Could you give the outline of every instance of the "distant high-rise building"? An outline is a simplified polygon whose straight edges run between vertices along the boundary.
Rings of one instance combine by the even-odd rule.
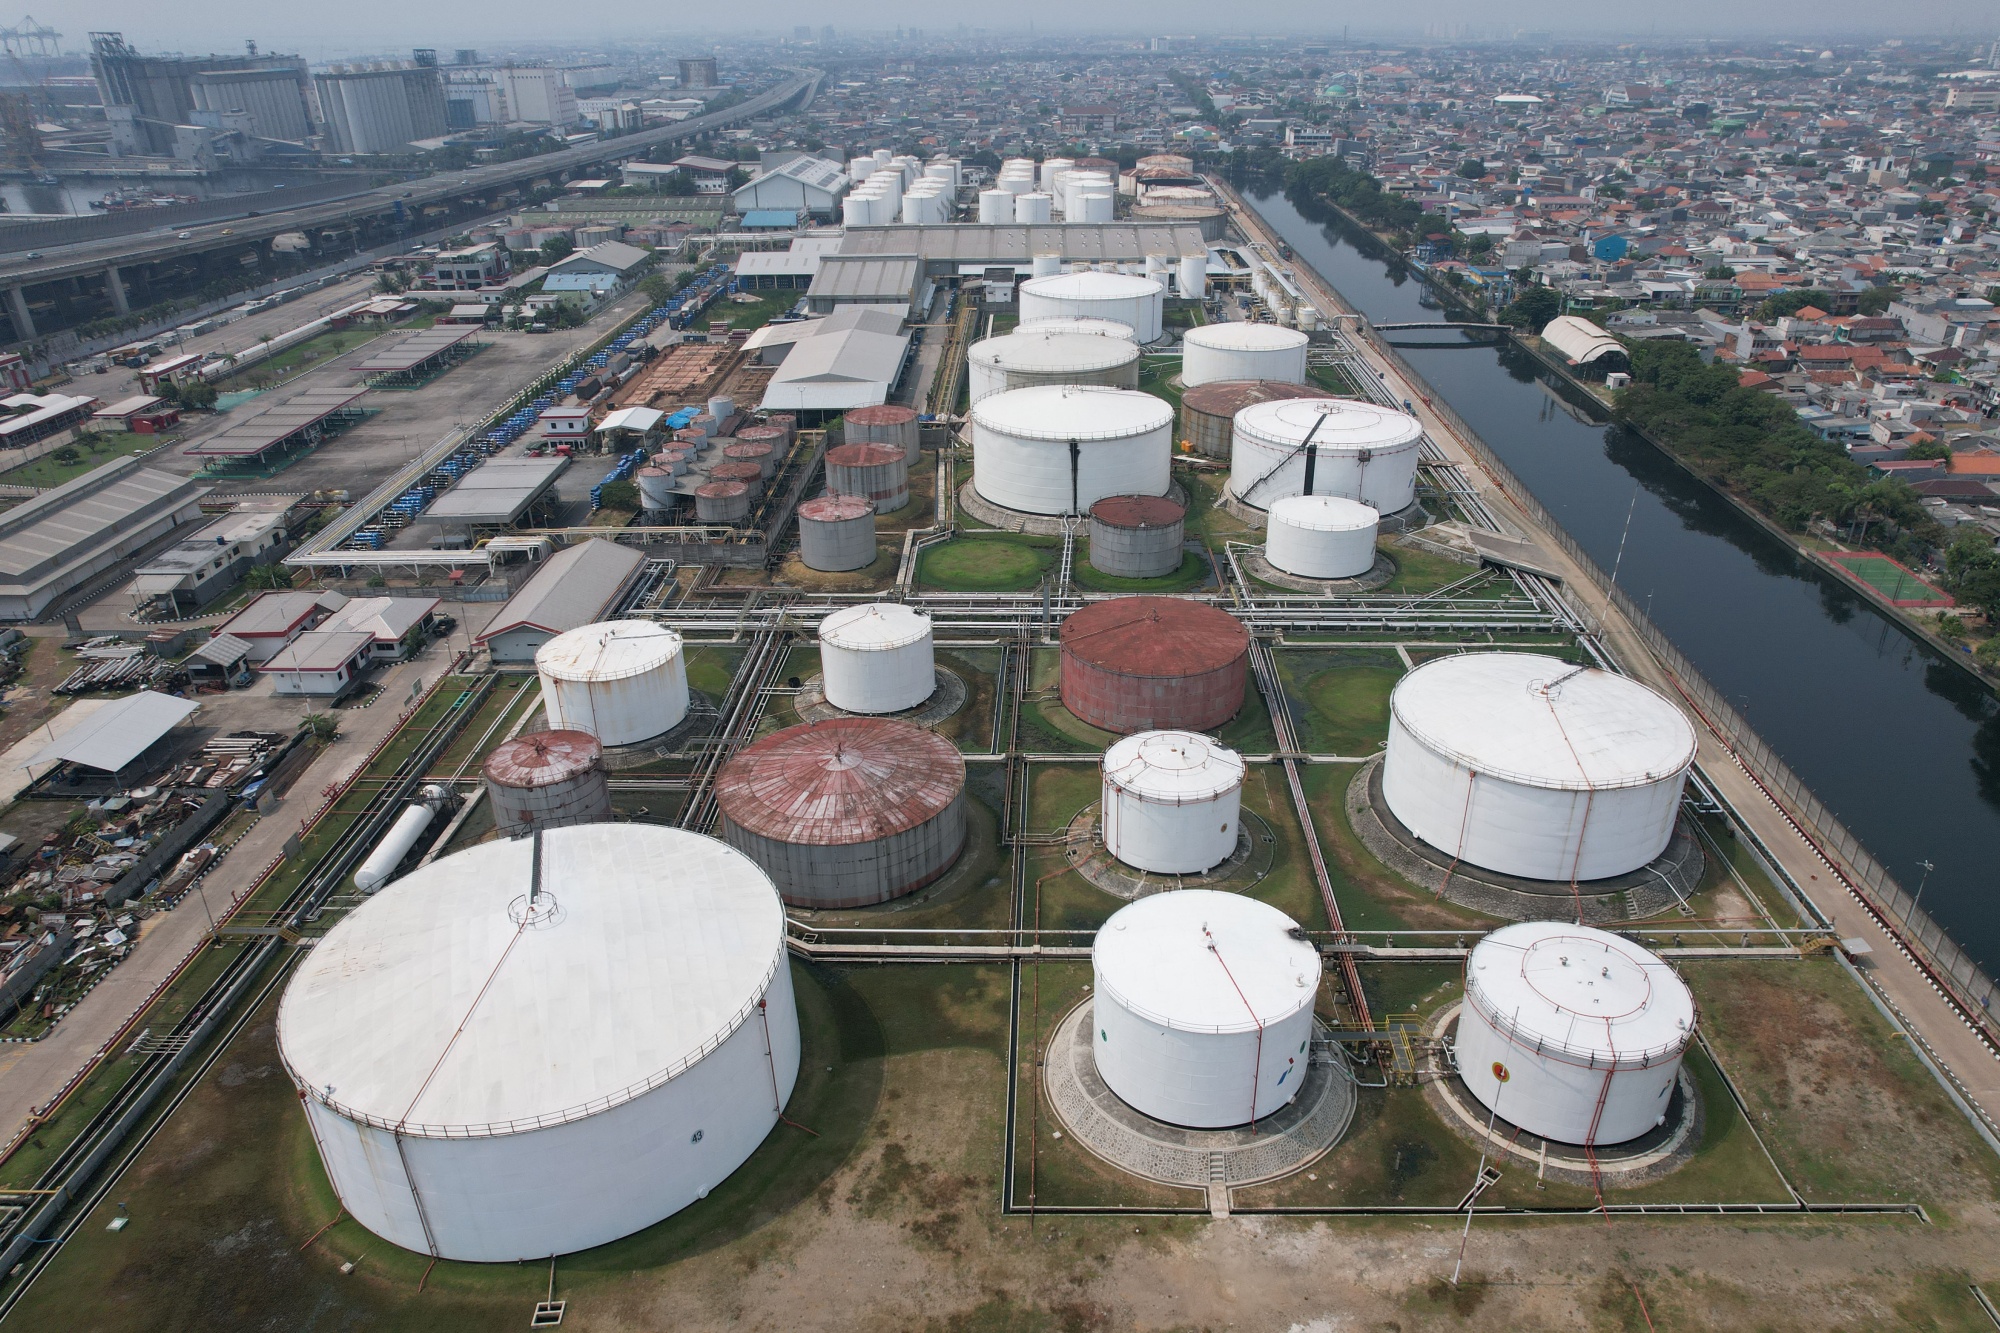
[[[457,49],[454,53],[454,64],[461,66],[475,65],[479,63],[478,52],[474,49]]]
[[[679,86],[685,88],[711,88],[719,85],[717,61],[714,57],[679,58]]]
[[[412,54],[412,63],[419,67],[428,68],[436,68],[439,63],[437,50],[433,48],[414,48]]]
[[[437,69],[406,62],[382,62],[363,65],[337,65],[315,76],[315,84],[330,146],[336,151],[346,153],[389,153],[405,151],[411,142],[445,135],[448,121],[443,81]]]
[[[123,107],[124,115],[113,114],[114,124],[129,124],[132,136],[124,150],[144,154],[172,154],[179,126],[189,125],[195,111],[242,111],[250,115],[255,134],[276,139],[301,140],[311,131],[306,102],[306,64],[298,55],[151,56],[139,54],[116,31],[90,34],[92,71],[106,112]],[[239,79],[216,77],[229,75],[249,76]]]
[[[504,106],[498,119],[508,122],[519,122],[564,127],[576,125],[580,118],[576,96],[561,70],[536,67],[506,67],[495,72]]]

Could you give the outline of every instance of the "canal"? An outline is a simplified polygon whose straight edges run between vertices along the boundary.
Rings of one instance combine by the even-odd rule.
[[[1643,439],[1588,419],[1570,390],[1519,348],[1468,345],[1401,351],[1605,569],[1617,568],[1617,581],[1909,891],[1923,884],[1921,904],[1991,975],[2000,959],[2000,917],[1991,909],[1993,857],[2000,846],[2000,705],[1979,683],[1839,581],[1741,513]],[[1443,319],[1423,303],[1423,284],[1367,238],[1306,218],[1271,184],[1244,191],[1268,223],[1349,302],[1376,323]]]

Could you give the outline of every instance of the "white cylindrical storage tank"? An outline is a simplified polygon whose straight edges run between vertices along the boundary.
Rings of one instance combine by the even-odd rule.
[[[1075,165],[1073,158],[1053,157],[1044,160],[1040,167],[1039,183],[1042,191],[1053,193],[1058,177],[1063,173],[1072,170]]]
[[[1004,224],[1013,221],[1016,197],[1009,192],[996,187],[981,191],[978,196],[978,223],[989,225]]]
[[[872,204],[867,196],[859,192],[851,192],[842,197],[842,221],[844,226],[855,227],[870,225],[872,221]]]
[[[1167,285],[1173,262],[1173,256],[1157,253],[1147,253],[1144,262],[1144,276],[1161,283],[1163,288]]]
[[[1053,219],[1053,197],[1043,193],[1025,193],[1014,198],[1013,221],[1017,224],[1034,225],[1049,224]]]
[[[1370,505],[1336,496],[1290,496],[1273,502],[1268,511],[1265,556],[1273,566],[1285,572],[1310,579],[1338,579],[1355,577],[1367,572],[1374,564],[1379,515]]]
[[[808,568],[825,572],[840,572],[866,568],[877,558],[874,503],[865,497],[828,494],[803,502],[798,509],[801,560]]]
[[[1390,729],[1382,777],[1384,798],[1391,812],[1415,835],[1447,855],[1505,874],[1556,882],[1589,881],[1633,872],[1662,854],[1672,838],[1685,776],[1695,757],[1696,734],[1681,710],[1645,685],[1619,675],[1531,653],[1468,653],[1427,662],[1404,676],[1392,692]]]
[[[888,714],[915,707],[930,697],[935,688],[935,663],[931,617],[902,603],[875,603],[845,608],[822,619],[818,632],[825,699],[836,708],[861,714]]]
[[[1071,317],[1101,318],[1128,324],[1134,329],[1135,339],[1142,344],[1158,340],[1162,331],[1163,290],[1160,283],[1138,276],[1084,272],[1028,279],[1020,288],[1020,313],[1023,320]]]
[[[1192,889],[1151,894],[1119,910],[1098,931],[1092,947],[1095,1064],[1108,1087],[1131,1107],[1157,1120],[1192,1128],[1224,1128],[1264,1118],[1294,1100],[1305,1081],[1321,965],[1316,947],[1293,934],[1299,926],[1278,909],[1241,894]]]
[[[1522,922],[1493,931],[1474,946],[1466,962],[1465,993],[1455,1041],[1458,1067],[1467,1088],[1501,1119],[1555,1142],[1594,1145],[1624,1143],[1663,1123],[1685,1050],[1694,1036],[1698,1014],[1689,988],[1669,964],[1641,946],[1604,930],[1554,922]]]
[[[719,423],[727,423],[736,413],[736,404],[732,397],[724,395],[711,396],[707,401],[707,412]]]
[[[585,625],[555,636],[536,651],[536,663],[548,728],[584,731],[608,747],[648,740],[672,729],[684,719],[690,702],[681,635],[652,621],[620,620]]]
[[[876,172],[888,167],[894,160],[895,156],[891,150],[885,149],[877,149],[872,151],[871,158]]]
[[[1108,223],[1113,221],[1115,213],[1115,197],[1109,190],[1101,191],[1081,191],[1075,196],[1080,210],[1067,216],[1069,221],[1088,223]]]
[[[1164,401],[1136,391],[1104,387],[1047,385],[1000,392],[978,401],[971,409],[976,492],[990,502],[1014,510],[1050,515],[1087,513],[1097,501],[1111,495],[1165,495],[1171,484],[1172,410]]]
[[[354,874],[354,886],[363,893],[372,893],[392,878],[396,869],[408,855],[435,817],[435,806],[421,802],[406,807],[395,823]]]
[[[1014,333],[1085,333],[1134,341],[1132,326],[1111,320],[1098,318],[1041,318],[1019,322],[1014,329]]]
[[[848,160],[847,171],[850,181],[858,183],[865,181],[877,167],[873,157],[857,157]]]
[[[676,498],[674,493],[675,475],[671,469],[657,466],[648,466],[638,470],[635,477],[642,507],[649,511],[659,511],[671,508]]]
[[[1203,874],[1229,857],[1237,846],[1241,789],[1247,766],[1241,756],[1212,739],[1192,732],[1164,730],[1136,733],[1117,742],[1103,754],[1100,822],[1105,848],[1121,862],[1145,871],[1163,874]]]
[[[970,401],[976,403],[997,392],[1043,384],[1088,384],[1136,388],[1139,377],[1140,350],[1134,342],[1090,333],[1049,332],[1038,329],[983,339],[968,350],[968,384]]]
[[[1032,174],[1010,173],[1003,169],[996,179],[996,187],[1017,198],[1034,190],[1034,179]]]
[[[1401,412],[1352,399],[1295,398],[1252,404],[1236,414],[1228,490],[1244,503],[1261,510],[1284,496],[1302,494],[1305,486],[1307,436],[1315,454],[1313,492],[1358,499],[1389,515],[1412,504],[1423,428],[1415,418]]]
[[[1062,258],[1060,254],[1050,253],[1038,253],[1031,258],[1031,277],[1037,278],[1057,275],[1062,272]],[[1028,322],[1028,318],[1024,316],[1022,323]]]
[[[556,827],[612,821],[613,811],[601,744],[592,736],[581,731],[560,730],[531,733],[502,743],[483,761],[482,775],[498,836],[510,837]]]
[[[770,879],[747,857],[715,839],[671,827],[623,823],[582,825],[480,845],[415,871],[347,914],[318,942],[287,985],[277,1016],[277,1044],[342,1209],[380,1237],[415,1252],[469,1262],[537,1261],[607,1243],[656,1223],[708,1194],[749,1157],[776,1124],[796,1082],[801,1048],[781,903]]]
[[[840,494],[861,496],[870,500],[878,513],[892,513],[908,505],[908,466],[903,449],[894,445],[858,443],[842,445],[826,452],[825,460],[828,489]]]
[[[1304,333],[1264,324],[1235,321],[1201,326],[1188,331],[1183,338],[1183,385],[1189,389],[1209,382],[1257,380],[1306,383],[1308,339]]]
[[[1206,297],[1207,257],[1205,253],[1185,255],[1179,259],[1177,286],[1182,299],[1200,300]]]

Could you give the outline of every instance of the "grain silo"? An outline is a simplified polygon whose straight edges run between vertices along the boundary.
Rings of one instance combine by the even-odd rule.
[[[1423,429],[1418,421],[1405,413],[1352,399],[1295,399],[1255,404],[1240,411],[1234,421],[1229,492],[1245,504],[1261,510],[1283,496],[1307,493],[1307,472],[1312,472],[1311,493],[1338,495],[1367,502],[1383,514],[1395,514],[1414,502],[1415,478]]]
[[[1235,415],[1252,404],[1290,399],[1332,399],[1335,395],[1315,386],[1278,381],[1216,381],[1187,390],[1182,396],[1179,439],[1182,446],[1203,457],[1227,461],[1231,456]]]
[[[437,1257],[474,1262],[537,1261],[603,1244],[647,1227],[704,1197],[746,1160],[776,1124],[796,1082],[800,1045],[781,903],[768,877],[742,853],[703,835],[654,825],[590,824],[486,843],[416,870],[345,915],[305,957],[287,986],[277,1016],[278,1052],[298,1091],[329,1179],[345,1212],[388,1242]]]
[[[839,572],[867,568],[877,556],[874,504],[864,497],[828,494],[803,502],[798,509],[801,560],[808,568],[826,572]]]
[[[818,632],[825,698],[833,706],[852,713],[887,714],[915,707],[930,697],[936,684],[932,622],[928,615],[905,604],[884,602],[854,606],[829,614],[820,623]]]
[[[1342,497],[1315,494],[1290,496],[1275,500],[1268,508],[1265,556],[1272,566],[1284,572],[1311,579],[1344,579],[1365,574],[1374,564],[1379,515],[1372,506]]]
[[[697,521],[704,524],[733,524],[741,522],[748,517],[751,505],[751,495],[748,485],[740,481],[710,481],[697,486],[694,491]]]
[[[1241,790],[1247,768],[1241,756],[1213,739],[1188,731],[1156,730],[1125,737],[1106,750],[1103,757],[1100,826],[1105,847],[1118,860],[1139,869],[1162,874],[1202,874],[1226,860],[1238,845]]]
[[[1088,604],[1068,617],[1061,627],[1060,698],[1067,709],[1087,724],[1122,734],[1161,729],[1211,731],[1231,719],[1243,706],[1247,682],[1249,635],[1242,623],[1226,612],[1204,603],[1160,596],[1128,596]]]
[[[893,445],[868,443],[842,445],[828,451],[825,458],[828,489],[839,494],[860,496],[870,500],[878,513],[896,512],[908,505],[908,468],[904,451]]]
[[[612,819],[611,798],[601,744],[590,733],[572,730],[554,730],[527,734],[502,743],[483,761],[482,775],[496,830],[503,837],[577,824],[608,822]]]
[[[1250,897],[1228,892],[1191,889],[1153,894],[1120,909],[1098,930],[1092,947],[1094,1048],[1096,1069],[1113,1092],[1137,1111],[1168,1124],[1208,1129],[1246,1124],[1270,1115],[1294,1100],[1306,1081],[1321,966],[1317,950],[1284,912]]]
[[[1171,485],[1171,408],[1161,399],[1136,391],[1099,386],[1042,386],[1000,392],[977,402],[971,410],[975,490],[985,501],[1034,515],[1085,514],[1098,500],[1114,494],[1164,495]]]
[[[955,745],[922,726],[880,718],[838,718],[786,728],[754,742],[726,763],[715,785],[723,838],[766,870],[788,904],[812,908],[845,908],[879,903],[913,892],[943,875],[965,845],[965,760]]]
[[[1019,287],[1020,316],[1023,322],[1046,318],[1103,318],[1126,324],[1134,329],[1135,340],[1143,344],[1157,340],[1162,335],[1164,289],[1159,282],[1139,276],[1087,271],[1030,278]]]
[[[685,718],[690,703],[682,636],[661,624],[642,620],[620,620],[584,625],[551,638],[535,654],[547,724],[551,730],[581,730],[607,747],[641,742],[669,731]]]
[[[843,418],[843,444],[868,443],[893,445],[903,452],[906,463],[915,464],[920,456],[920,415],[913,407],[897,404],[880,404],[851,409]]]
[[[1275,325],[1233,321],[1192,328],[1183,337],[1182,383],[1189,388],[1224,381],[1267,381],[1305,383],[1308,339],[1304,333]]]
[[[1088,563],[1092,569],[1116,577],[1141,579],[1160,577],[1174,573],[1183,562],[1185,508],[1179,502],[1163,496],[1122,495],[1103,498],[1090,507]]]
[[[1694,1037],[1698,1014],[1690,989],[1670,965],[1642,946],[1611,933],[1581,925],[1537,921],[1511,924],[1484,936],[1468,955],[1456,1043],[1456,1065],[1468,1089],[1502,1120],[1560,1144],[1618,1144],[1643,1135],[1665,1121],[1685,1050]]]
[[[970,400],[975,403],[998,392],[1045,384],[1088,384],[1135,389],[1139,381],[1140,353],[1137,344],[1092,333],[1031,330],[992,337],[973,344],[968,353],[968,384]]]
[[[1672,837],[1685,777],[1695,757],[1696,734],[1680,710],[1656,692],[1626,677],[1540,655],[1512,653],[1466,653],[1427,662],[1405,675],[1392,692],[1390,729],[1382,777],[1382,795],[1391,812],[1415,835],[1447,855],[1500,873],[1556,882],[1588,881],[1635,871],[1663,853]]]

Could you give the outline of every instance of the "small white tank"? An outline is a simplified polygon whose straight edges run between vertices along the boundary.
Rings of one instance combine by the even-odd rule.
[[[1036,278],[1056,275],[1062,273],[1062,258],[1060,254],[1048,253],[1038,253],[1031,258],[1031,276]],[[1023,324],[1028,323],[1028,319],[1024,317]]]
[[[1238,843],[1241,788],[1247,768],[1241,756],[1213,739],[1188,731],[1163,730],[1136,733],[1117,742],[1102,757],[1101,828],[1106,849],[1120,861],[1139,869],[1162,874],[1202,874],[1228,858]]]
[[[1178,291],[1181,298],[1192,300],[1206,299],[1207,255],[1203,253],[1180,256],[1177,279]]]
[[[1038,192],[1030,192],[1018,196],[1014,199],[1013,220],[1016,224],[1029,225],[1042,225],[1052,222],[1053,200],[1050,195]]]
[[[875,603],[851,607],[831,614],[821,621],[818,634],[825,696],[828,703],[847,712],[875,715],[893,713],[918,706],[931,696],[936,685],[932,625],[929,616],[901,603]]]
[[[1311,579],[1353,578],[1367,572],[1374,564],[1379,515],[1371,506],[1341,497],[1321,495],[1285,497],[1269,507],[1265,555],[1272,565],[1284,572]]]
[[[998,188],[980,191],[978,198],[978,223],[989,225],[1003,224],[1014,220],[1015,196],[1009,192]]]
[[[668,732],[685,718],[690,703],[681,635],[652,621],[620,620],[586,625],[554,636],[535,653],[548,729],[586,731],[606,747],[637,743]]]

